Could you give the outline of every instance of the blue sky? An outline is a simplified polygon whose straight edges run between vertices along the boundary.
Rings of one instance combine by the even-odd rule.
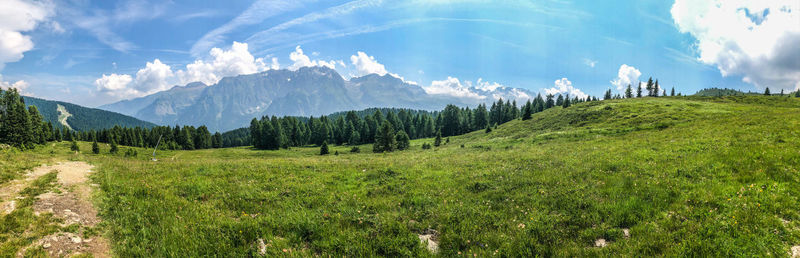
[[[797,15],[797,0],[758,5],[737,0],[715,6],[713,1],[578,1],[560,0],[538,1],[300,1],[296,0],[250,1],[37,1],[3,0],[9,2],[7,11],[30,13],[24,16],[0,18],[0,32],[9,31],[29,40],[31,44],[17,47],[0,47],[0,84],[20,87],[26,94],[94,106],[150,93],[201,78],[197,73],[207,72],[218,77],[292,66],[330,64],[346,78],[374,71],[393,74],[426,87],[454,77],[464,86],[487,82],[539,92],[559,91],[557,80],[571,84],[561,90],[600,96],[609,88],[617,92],[617,86],[611,82],[634,80],[638,70],[642,81],[651,76],[659,79],[662,86],[687,93],[714,86],[759,91],[768,86],[793,90],[799,85],[798,65],[779,60],[781,56],[797,56],[797,47],[781,47],[776,41],[796,38],[800,22]],[[726,27],[739,25],[757,31],[763,27],[767,43],[749,42],[747,29],[738,32]],[[731,42],[748,58],[727,58],[719,46],[729,46]],[[786,69],[789,75],[757,70],[764,63]],[[246,50],[232,51],[235,42],[246,44]],[[359,52],[364,52],[365,62],[357,63]],[[620,75],[621,65],[632,67]],[[203,78],[210,84],[219,78]],[[7,44],[14,39],[0,37]],[[199,60],[200,66],[187,67]],[[298,59],[289,58],[292,51]]]

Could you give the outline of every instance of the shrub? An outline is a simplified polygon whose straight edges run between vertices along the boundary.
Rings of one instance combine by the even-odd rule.
[[[99,154],[100,151],[98,143],[95,140],[92,145],[92,152],[95,154]]]
[[[423,143],[422,148],[423,149],[430,149],[431,147],[432,146],[428,143]]]
[[[126,150],[125,155],[127,157],[134,157],[138,156],[138,152],[134,149],[132,148],[130,148]]]
[[[80,150],[78,145],[77,142],[73,140],[70,148],[73,151],[79,152]]]
[[[351,148],[350,152],[353,153],[360,153],[360,148],[357,146],[355,146]]]

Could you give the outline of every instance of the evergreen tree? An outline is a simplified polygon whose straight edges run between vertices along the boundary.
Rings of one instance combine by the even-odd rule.
[[[651,76],[648,80],[647,85],[646,83],[646,88],[648,92],[648,96],[653,97],[656,93],[654,92],[657,92],[657,89],[654,89],[654,83],[652,78]]]
[[[396,144],[396,140],[394,130],[390,122],[384,121],[380,128],[376,134],[376,138],[373,144],[373,152],[379,153],[382,152],[389,152],[393,151]]]
[[[768,96],[772,94],[770,94],[770,89],[767,87],[765,90],[764,95]]]
[[[612,99],[612,93],[610,89],[609,89],[605,92],[603,100],[604,98],[604,100],[608,100]]]
[[[360,133],[357,131],[352,132],[352,133],[348,142],[348,145],[356,145],[360,144],[361,140],[360,137]]]
[[[625,92],[625,98],[631,98],[633,97],[633,93],[632,88],[630,84],[628,84],[626,89]]]
[[[781,88],[780,96],[783,96],[784,94],[784,90],[782,89]]]
[[[545,109],[548,109],[554,107],[555,103],[554,100],[554,96],[551,94],[549,94],[546,96]]]
[[[441,131],[437,131],[437,133],[434,141],[434,145],[435,147],[439,147],[441,144],[442,140],[442,136]]]
[[[487,126],[485,130],[486,133],[490,133],[492,131],[491,127],[492,128],[491,126]]]
[[[795,93],[795,97],[800,97],[800,90],[797,90]]]
[[[409,148],[410,144],[410,139],[408,135],[403,131],[401,129],[396,135],[396,149],[399,150],[405,150]]]
[[[566,96],[562,107],[565,108],[566,108],[570,107],[571,103],[571,101],[568,93]]]
[[[212,147],[215,148],[222,148],[223,146],[223,142],[222,135],[218,132],[217,132],[213,135],[212,142]]]
[[[22,149],[33,148],[34,143],[31,123],[28,110],[26,110],[23,100],[16,89],[13,88],[3,92],[0,104],[0,142]]]
[[[563,95],[559,94],[555,103],[556,106],[562,106],[564,101]]]
[[[110,148],[109,153],[114,154],[116,154],[118,151],[118,146],[115,140],[111,139],[110,146]]]
[[[641,82],[639,82],[637,90],[637,94],[636,96],[637,98],[641,98],[642,96],[642,91]]]
[[[321,145],[320,150],[320,155],[325,155],[329,154],[328,143],[327,145],[327,140],[324,140]]]
[[[80,150],[78,145],[76,141],[74,140],[73,140],[70,147],[71,151],[79,152]]]
[[[523,112],[522,116],[522,120],[527,120],[531,119],[533,110],[532,110],[533,108],[530,100],[528,100],[524,106],[522,112]]]
[[[99,154],[100,151],[99,146],[97,142],[98,141],[93,141],[92,148],[92,152],[95,154]]]
[[[673,87],[672,86],[670,96],[675,96],[675,88]]]

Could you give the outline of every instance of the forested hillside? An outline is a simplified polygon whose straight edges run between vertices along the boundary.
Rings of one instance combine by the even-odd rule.
[[[106,129],[116,126],[129,127],[137,127],[150,128],[156,125],[155,124],[117,113],[107,111],[93,108],[89,108],[65,102],[46,100],[33,97],[23,96],[26,105],[31,105],[36,106],[46,121],[51,122],[54,126],[59,128],[64,127],[63,120],[72,130],[83,131]],[[59,105],[63,107],[63,111],[67,113],[59,112]]]

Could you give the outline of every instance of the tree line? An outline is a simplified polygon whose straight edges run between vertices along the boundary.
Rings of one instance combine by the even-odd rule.
[[[499,99],[488,108],[484,103],[473,109],[467,107],[461,108],[454,105],[447,105],[442,111],[434,112],[415,111],[404,109],[376,109],[371,113],[360,111],[348,111],[335,116],[328,116],[301,118],[288,116],[280,118],[275,116],[264,116],[259,119],[254,118],[247,129],[249,133],[249,142],[241,129],[226,133],[223,143],[248,143],[258,149],[276,150],[276,149],[310,145],[323,146],[327,147],[328,144],[349,145],[373,144],[373,151],[380,152],[407,149],[409,140],[414,139],[434,137],[438,138],[459,135],[478,130],[486,129],[518,118],[529,119],[532,114],[557,106],[568,107],[573,104],[588,101],[597,101],[596,97],[577,98],[566,95],[548,95],[544,97],[540,95],[520,106],[514,101]]]
[[[55,140],[57,131],[50,122],[46,122],[35,106],[26,107],[24,100],[16,89],[12,88],[4,91],[0,88],[0,143],[19,148],[20,149],[31,149],[35,147],[35,144],[44,144],[45,142]]]

